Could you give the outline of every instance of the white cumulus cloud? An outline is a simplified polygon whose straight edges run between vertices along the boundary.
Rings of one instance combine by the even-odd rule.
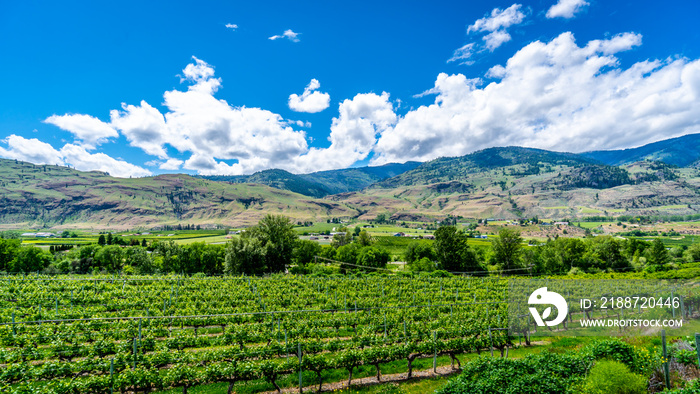
[[[63,156],[49,144],[34,138],[28,139],[13,134],[1,141],[9,146],[7,149],[0,146],[0,156],[6,158],[30,162],[36,164],[41,164],[64,165]]]
[[[453,55],[447,62],[459,61],[463,65],[471,65],[475,62],[469,59],[477,52],[483,52],[484,50],[493,51],[505,43],[511,40],[511,36],[507,30],[510,27],[522,23],[526,16],[522,9],[522,4],[514,4],[505,9],[495,8],[488,14],[482,18],[477,20],[467,28],[467,34],[476,33],[489,33],[482,37],[484,45],[477,45],[475,42],[469,43],[454,51]]]
[[[140,177],[152,175],[152,173],[148,170],[125,161],[113,158],[104,153],[99,152],[92,154],[88,152],[84,147],[72,144],[66,144],[59,152],[63,157],[65,162],[78,170],[85,171],[97,170],[109,173],[111,176],[120,177]]]
[[[153,175],[150,171],[122,160],[115,159],[103,153],[91,153],[83,146],[72,144],[65,144],[59,151],[48,144],[35,138],[29,139],[13,134],[2,141],[8,145],[7,149],[0,147],[0,156],[7,158],[31,162],[37,164],[69,165],[79,170],[86,171],[99,170],[117,177],[139,177]]]
[[[43,121],[54,125],[73,134],[80,142],[80,144],[89,149],[94,149],[99,145],[106,142],[110,138],[114,138],[118,137],[118,132],[108,124],[103,122],[96,118],[88,115],[74,114],[60,115],[52,115]]]
[[[145,153],[164,159],[168,157],[164,145],[168,136],[164,117],[157,109],[151,106],[146,101],[141,101],[140,106],[122,104],[122,111],[114,110],[110,112],[112,126],[120,130],[127,139],[131,145],[142,149]]]
[[[293,31],[290,29],[286,30],[285,30],[283,34],[279,35],[274,35],[268,38],[270,40],[276,40],[280,39],[285,38],[293,42],[298,42],[301,40],[297,37],[302,33],[297,33]]]
[[[320,88],[320,83],[317,79],[312,79],[305,89],[302,95],[292,94],[289,96],[288,103],[289,108],[297,112],[316,113],[324,110],[330,106],[330,95],[327,93],[323,93],[317,90]]]
[[[234,30],[238,29],[238,25],[236,24],[235,24],[228,23],[224,26],[229,29]]]
[[[479,19],[469,26],[467,32],[492,32],[501,29],[505,29],[513,25],[521,23],[525,19],[525,14],[521,11],[522,5],[518,4],[514,4],[503,10],[495,7],[491,12],[491,14]]]
[[[576,44],[573,34],[565,32],[549,42],[536,41],[522,48],[502,66],[494,66],[486,75],[497,80],[482,87],[461,74],[452,75],[440,74],[431,91],[437,95],[434,103],[409,112],[398,120],[395,126],[385,130],[377,142],[372,163],[379,164],[395,161],[428,160],[443,156],[460,156],[486,147],[515,145],[574,152],[601,149],[626,148],[700,131],[700,60],[683,59],[639,62],[627,68],[621,68],[615,54],[641,44],[641,36],[633,33],[621,34],[606,40],[594,40],[581,47]]]
[[[451,58],[447,60],[448,63],[453,62],[460,62],[460,64],[464,64],[468,65],[473,64],[473,61],[467,60],[473,55],[475,48],[475,43],[469,43],[454,51],[454,52]]]
[[[484,42],[486,47],[489,51],[493,51],[500,46],[505,43],[511,40],[511,36],[507,31],[503,30],[497,30],[483,37]]]
[[[387,92],[378,95],[373,93],[359,94],[352,99],[346,99],[339,106],[339,116],[333,119],[329,139],[331,145],[327,148],[311,148],[309,152],[296,160],[297,168],[299,172],[308,172],[329,169],[345,168],[360,160],[365,159],[374,148],[378,137],[395,123],[397,118]]]
[[[552,5],[548,10],[546,14],[546,18],[554,18],[559,17],[568,19],[573,18],[576,13],[582,10],[583,6],[584,7],[590,4],[584,0],[559,0],[556,4]]]
[[[184,162],[184,161],[178,159],[172,158],[170,158],[165,162],[159,165],[159,169],[168,170],[178,170]]]
[[[121,111],[112,111],[112,124],[124,134],[131,145],[142,149],[164,161],[168,169],[179,167],[197,171],[202,174],[243,174],[274,167],[294,169],[294,159],[308,151],[305,132],[295,130],[280,115],[260,108],[234,107],[214,97],[222,81],[214,77],[214,68],[200,59],[194,58],[194,63],[188,64],[183,71],[183,81],[191,84],[186,91],[172,90],[164,93],[164,102],[167,112],[163,113],[143,100],[138,106],[124,104]],[[165,145],[184,153],[191,152],[191,157],[183,163],[169,159]],[[231,165],[226,164],[223,160],[237,161]]]

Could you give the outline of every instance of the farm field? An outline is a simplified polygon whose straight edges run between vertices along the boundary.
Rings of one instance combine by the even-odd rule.
[[[0,362],[4,367],[0,378],[9,391],[38,390],[45,392],[104,392],[110,389],[134,391],[152,388],[178,388],[216,383],[233,383],[236,392],[255,392],[275,389],[275,385],[298,387],[299,351],[304,386],[318,385],[318,379],[352,380],[352,376],[383,373],[431,368],[434,356],[439,358],[439,365],[451,364],[457,355],[469,351],[503,348],[510,341],[502,327],[505,323],[504,280],[496,278],[477,279],[439,278],[410,279],[393,277],[310,279],[295,277],[252,278],[240,277],[210,278],[148,277],[125,278],[98,277],[5,277],[0,280],[0,335],[1,341]],[[238,391],[244,386],[258,391]],[[363,365],[363,373],[355,369]]]

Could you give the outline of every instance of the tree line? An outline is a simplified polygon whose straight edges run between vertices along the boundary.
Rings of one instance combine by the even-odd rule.
[[[224,274],[239,275],[262,275],[286,272],[311,273],[310,265],[318,255],[333,258],[338,257],[347,263],[376,267],[385,267],[390,255],[382,249],[371,246],[371,240],[366,232],[348,233],[342,237],[336,236],[332,247],[323,247],[316,242],[299,239],[292,222],[284,216],[267,215],[255,226],[249,228],[223,245],[208,245],[203,242],[181,244],[171,241],[137,242],[128,243],[110,233],[100,236],[96,244],[84,245],[76,248],[52,247],[49,251],[33,246],[22,246],[19,239],[0,239],[0,272],[42,272],[51,274],[68,273],[82,274],[95,273],[108,273],[143,274],[164,273],[220,275]]]
[[[581,238],[560,237],[543,242],[531,241],[527,247],[520,234],[515,229],[505,228],[500,230],[498,236],[491,239],[491,245],[470,247],[467,243],[468,234],[451,226],[444,226],[435,231],[435,240],[433,244],[415,242],[409,245],[404,255],[410,271],[432,271],[441,269],[456,272],[468,272],[476,275],[496,272],[505,275],[530,274],[539,275],[637,271],[654,272],[672,269],[675,264],[700,261],[700,244],[694,244],[689,247],[678,246],[668,249],[659,238],[649,241],[634,238],[622,239],[610,236],[601,236]]]
[[[22,246],[19,239],[0,238],[0,272],[42,272],[51,274],[68,273],[82,274],[95,273],[152,274],[163,273],[222,275],[264,275],[277,273],[316,274],[320,275],[341,274],[359,270],[364,272],[384,269],[392,257],[387,250],[377,246],[375,240],[358,226],[353,230],[342,228],[334,236],[330,246],[323,246],[311,240],[300,240],[291,221],[284,216],[266,215],[257,225],[247,229],[223,245],[208,245],[203,242],[180,244],[173,241],[157,241],[126,246],[113,242],[121,237],[105,237],[103,242],[74,248],[54,247],[50,252],[33,246]],[[451,225],[443,225],[434,232],[435,240],[410,243],[402,256],[409,270],[415,272],[428,272],[440,270],[475,275],[484,275],[495,272],[506,275],[529,274],[552,274],[639,271],[654,272],[672,268],[674,263],[700,261],[700,243],[687,248],[675,247],[668,250],[660,239],[649,241],[601,236],[581,239],[560,237],[542,243],[531,240],[529,247],[517,231],[506,227],[485,246],[468,244],[469,233]],[[316,256],[340,262],[340,266],[316,263]]]

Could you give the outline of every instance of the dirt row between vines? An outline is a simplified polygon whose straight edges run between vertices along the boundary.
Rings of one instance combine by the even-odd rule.
[[[432,368],[420,371],[414,370],[411,378],[407,378],[408,373],[402,373],[385,375],[381,374],[381,381],[377,381],[376,376],[353,379],[351,386],[356,387],[361,386],[361,387],[381,384],[401,382],[412,380],[419,380],[437,377],[443,377],[453,375],[462,371],[448,366],[437,367],[437,372],[433,372]],[[348,388],[347,380],[335,382],[324,382],[322,388],[322,392],[326,392]],[[318,384],[315,385],[303,387],[303,393],[313,393],[318,392]],[[299,393],[299,387],[287,388],[282,389],[281,393]],[[264,394],[278,394],[276,390],[264,392]]]

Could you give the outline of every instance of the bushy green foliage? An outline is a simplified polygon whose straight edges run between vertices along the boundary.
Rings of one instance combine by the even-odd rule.
[[[310,263],[314,261],[314,257],[321,254],[322,247],[316,242],[308,240],[299,240],[293,252],[293,262],[299,266],[304,265]]]
[[[15,272],[31,272],[40,271],[49,266],[54,257],[48,252],[33,246],[28,247],[20,247],[15,257],[9,264],[10,271]]]
[[[578,355],[558,354],[545,352],[535,355],[531,355],[521,359],[513,359],[481,357],[467,364],[460,376],[452,380],[442,389],[437,391],[438,394],[465,394],[469,393],[510,394],[550,394],[574,393],[574,387],[582,381],[589,364],[586,359]]]
[[[252,238],[256,238],[265,250],[265,260],[266,266],[264,272],[271,273],[284,272],[286,266],[292,264],[293,251],[298,240],[298,236],[290,219],[281,215],[271,215],[269,214],[259,221],[257,225],[249,229],[245,232],[243,237]]]
[[[593,342],[583,349],[582,354],[592,360],[600,360],[607,359],[620,362],[629,367],[632,372],[644,375],[650,374],[661,365],[660,355],[656,352],[651,352],[647,349],[643,347],[637,347],[618,339],[607,339]]]
[[[425,257],[421,258],[421,259],[408,264],[409,270],[416,272],[431,272],[436,270],[435,263],[429,259]]]
[[[257,238],[244,237],[233,238],[226,246],[224,270],[226,274],[233,275],[238,275],[242,274],[251,275],[261,275],[267,271],[265,256],[266,251],[261,243]]]
[[[467,237],[465,233],[459,230],[454,226],[442,226],[435,231],[435,241],[434,245],[436,256],[441,268],[450,271],[481,271],[482,267],[478,263],[476,255],[467,243]]]
[[[429,260],[436,260],[435,252],[431,244],[420,242],[411,242],[408,246],[404,254],[404,260],[410,264],[421,259],[426,258]]]
[[[690,366],[697,366],[698,360],[697,352],[694,350],[681,349],[676,351],[673,355],[674,358],[678,363]]]
[[[695,379],[688,382],[685,386],[685,387],[679,389],[668,391],[668,394],[700,394],[700,379]]]
[[[583,390],[585,393],[596,394],[643,394],[647,392],[647,380],[644,376],[635,374],[631,372],[628,366],[620,362],[611,360],[602,360],[596,362],[591,369]]]
[[[0,238],[0,271],[7,271],[10,267],[10,263],[15,257],[20,247],[20,239],[6,239]]]
[[[520,259],[522,244],[522,238],[518,231],[504,227],[499,232],[498,237],[492,240],[492,250],[491,263],[496,265],[503,270],[509,270],[521,268],[521,259]]]

